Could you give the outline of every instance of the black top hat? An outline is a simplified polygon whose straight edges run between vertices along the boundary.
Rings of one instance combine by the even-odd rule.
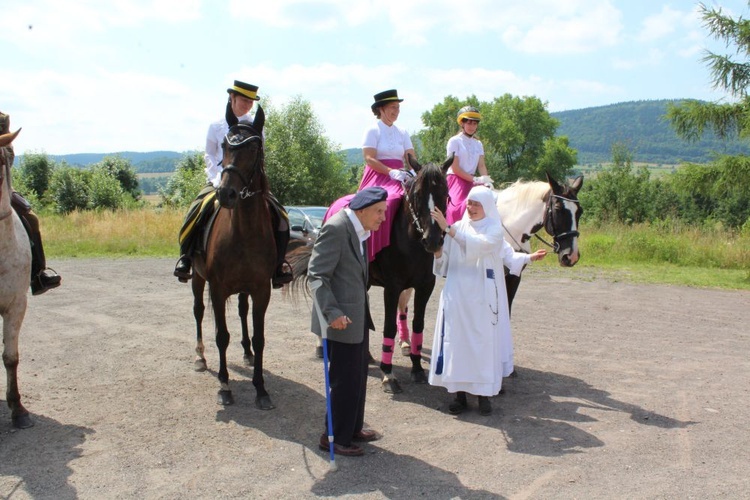
[[[250,84],[235,80],[233,87],[227,89],[227,93],[236,93],[248,98],[256,101],[260,99],[257,95],[258,87]]]
[[[391,89],[379,93],[374,95],[375,102],[371,105],[371,110],[384,105],[390,102],[401,102],[404,100],[399,98],[396,89]]]

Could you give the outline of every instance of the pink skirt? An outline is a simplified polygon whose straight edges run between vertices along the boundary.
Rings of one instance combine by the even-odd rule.
[[[461,220],[466,208],[466,201],[469,193],[473,186],[473,181],[467,181],[454,174],[447,175],[447,182],[449,190],[449,201],[446,210],[446,222],[450,225]]]
[[[403,190],[401,183],[392,179],[387,174],[381,174],[365,165],[364,173],[359,188],[361,190],[367,187],[380,186],[388,192],[386,218],[377,231],[372,232],[368,242],[368,261],[373,261],[376,254],[390,244],[391,231],[395,214],[402,202]],[[354,194],[349,194],[335,201],[329,208],[324,217],[324,221],[348,205]],[[399,160],[386,159],[380,161],[390,168],[403,169],[403,162]]]

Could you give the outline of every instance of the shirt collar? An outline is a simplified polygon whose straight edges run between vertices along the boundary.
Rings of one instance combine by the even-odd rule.
[[[348,207],[344,207],[345,212],[351,221],[355,229],[355,231],[360,241],[361,242],[365,241],[370,235],[372,231],[365,230],[360,221],[354,212]]]

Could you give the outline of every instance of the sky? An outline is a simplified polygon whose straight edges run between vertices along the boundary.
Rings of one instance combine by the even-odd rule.
[[[450,95],[463,99],[473,94],[485,102],[506,94],[521,97],[533,96],[546,103],[549,113],[638,100],[693,98],[717,102],[732,99],[711,86],[710,75],[702,59],[706,51],[734,55],[724,43],[710,38],[694,0],[450,0],[69,0],[0,0],[0,45],[4,50],[0,67],[0,110],[11,115],[11,128],[24,127],[14,144],[17,154],[40,152],[55,154],[202,150],[209,123],[222,118],[229,88],[235,79],[259,86],[260,103],[278,109],[296,97],[310,102],[327,138],[339,148],[361,147],[364,132],[375,120],[370,110],[374,94],[395,87],[403,100],[397,124],[413,134],[423,128],[420,116]],[[703,0],[733,17],[750,15],[746,0]]]

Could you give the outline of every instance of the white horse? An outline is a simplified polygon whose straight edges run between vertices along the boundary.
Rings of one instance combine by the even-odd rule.
[[[577,195],[583,184],[583,176],[576,177],[569,185],[558,183],[547,173],[548,182],[535,181],[527,182],[517,181],[501,191],[495,191],[497,208],[502,218],[506,241],[517,251],[531,253],[530,239],[543,228],[553,239],[553,245],[538,236],[544,243],[550,246],[557,255],[559,264],[564,267],[572,267],[577,263],[580,257],[578,245],[579,221],[582,211]],[[508,302],[510,307],[521,280],[520,276],[506,274],[506,286],[508,294]]]
[[[26,428],[34,425],[28,413],[22,404],[17,382],[17,369],[19,361],[18,342],[20,330],[27,306],[27,292],[29,287],[31,267],[31,251],[28,237],[20,219],[11,206],[11,161],[6,149],[1,149],[11,144],[21,130],[14,132],[0,135],[0,314],[3,319],[3,340],[4,344],[3,359],[7,374],[7,402],[11,410],[12,425],[17,428]]]

